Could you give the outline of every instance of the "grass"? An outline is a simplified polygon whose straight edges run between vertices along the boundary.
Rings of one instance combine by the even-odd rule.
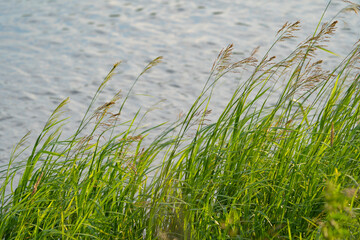
[[[62,139],[61,130],[67,119],[61,118],[68,100],[64,100],[49,118],[28,156],[21,155],[27,136],[15,147],[8,165],[1,168],[0,239],[255,239],[360,239],[360,202],[359,198],[360,164],[360,75],[359,71],[360,43],[356,43],[350,53],[331,71],[322,70],[323,61],[316,58],[317,51],[332,53],[324,44],[334,34],[337,21],[319,23],[314,34],[305,40],[286,58],[278,61],[270,54],[278,42],[293,38],[300,22],[285,24],[279,31],[273,44],[262,59],[256,60],[254,51],[251,56],[239,61],[232,61],[232,44],[222,50],[212,66],[208,79],[200,95],[186,114],[173,124],[156,126],[148,129],[142,127],[143,116],[136,114],[133,119],[124,122],[120,117],[131,91],[142,75],[161,61],[161,56],[149,63],[121,102],[120,92],[104,105],[96,108],[96,99],[114,74],[119,63],[115,64],[98,89],[78,128],[70,138]],[[217,82],[224,76],[243,68],[250,69],[248,80],[242,80],[217,121],[209,123],[206,118],[210,114],[209,103]],[[352,5],[346,9],[357,10],[359,5]],[[277,99],[276,103],[270,103],[270,99]]]

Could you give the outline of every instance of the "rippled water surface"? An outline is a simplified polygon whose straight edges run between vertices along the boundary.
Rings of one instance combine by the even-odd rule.
[[[287,21],[301,20],[303,29],[299,34],[299,39],[303,39],[313,31],[328,1],[322,0],[274,0],[240,1],[228,0],[196,1],[176,0],[171,1],[157,0],[140,1],[136,0],[80,0],[76,1],[62,0],[33,1],[17,0],[8,1],[2,0],[0,4],[0,163],[8,162],[11,147],[30,129],[35,137],[52,111],[63,98],[70,97],[69,114],[72,119],[70,124],[66,126],[65,132],[75,127],[100,83],[115,62],[123,60],[118,73],[112,80],[100,101],[104,101],[121,88],[125,93],[133,81],[149,61],[160,55],[164,57],[164,62],[143,77],[130,100],[123,117],[130,116],[140,108],[146,109],[164,99],[155,113],[149,117],[148,121],[173,121],[181,111],[185,111],[199,94],[218,51],[230,43],[235,44],[235,57],[240,59],[249,55],[254,47],[261,46],[264,51],[273,41],[277,30]],[[360,36],[359,32],[360,26],[359,16],[353,13],[339,16],[339,34],[328,48],[344,56]],[[212,107],[214,113],[219,112],[239,79],[235,78],[219,85],[217,89],[218,96]],[[345,6],[345,2],[333,1],[324,19],[329,19]],[[290,42],[279,45],[274,54],[284,56],[297,44]]]

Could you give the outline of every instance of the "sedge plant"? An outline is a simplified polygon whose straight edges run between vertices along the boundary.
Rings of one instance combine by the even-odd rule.
[[[68,99],[64,100],[49,118],[27,157],[21,155],[26,135],[15,148],[8,165],[1,167],[0,210],[0,239],[251,239],[360,239],[359,202],[360,160],[360,43],[356,43],[350,53],[331,71],[322,70],[325,60],[317,60],[317,51],[333,54],[325,45],[335,33],[337,20],[326,23],[320,22],[313,35],[303,41],[285,58],[278,61],[272,54],[278,42],[290,40],[300,28],[300,22],[283,24],[273,44],[261,59],[256,58],[256,48],[249,57],[238,61],[232,61],[233,44],[222,50],[215,61],[202,91],[187,113],[173,124],[142,128],[142,122],[146,119],[137,112],[131,120],[123,121],[121,114],[134,86],[149,69],[162,61],[161,57],[155,59],[145,67],[122,102],[120,91],[108,102],[96,108],[97,98],[110,80],[119,64],[115,64],[100,86],[79,126],[70,138],[62,138],[62,127],[68,120],[62,117]],[[248,78],[241,81],[216,121],[209,123],[210,102],[217,83],[225,76],[244,68],[248,69]],[[352,4],[344,10],[358,11],[360,5]]]

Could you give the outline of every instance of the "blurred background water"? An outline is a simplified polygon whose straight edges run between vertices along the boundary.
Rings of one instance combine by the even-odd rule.
[[[122,60],[118,75],[113,78],[100,101],[107,101],[121,88],[124,94],[148,62],[160,55],[164,57],[164,61],[144,76],[137,86],[125,110],[123,118],[130,117],[141,107],[147,109],[163,99],[162,103],[157,105],[159,108],[146,121],[174,121],[180,112],[185,112],[198,95],[206,80],[213,62],[220,50],[232,42],[235,46],[234,57],[239,59],[247,57],[255,47],[260,46],[263,53],[274,40],[277,30],[287,21],[301,20],[302,30],[297,34],[300,41],[313,32],[328,2],[327,0],[258,0],[254,1],[226,0],[195,1],[177,0],[79,0],[75,1],[67,0],[14,0],[10,1],[0,0],[0,164],[7,163],[11,149],[27,131],[32,130],[33,139],[40,131],[51,113],[61,101],[67,97],[71,99],[68,114],[72,118],[63,131],[68,132],[76,127],[97,88],[115,62]],[[345,56],[360,37],[360,17],[353,12],[339,15],[338,34],[329,45],[330,50]],[[213,113],[219,113],[240,79],[240,76],[219,84],[216,91],[217,96],[212,107]],[[273,53],[279,57],[284,56],[292,50],[298,43],[290,41],[280,44]],[[348,4],[341,1],[333,1],[324,19],[329,20]],[[326,55],[331,62],[341,60],[331,55]]]

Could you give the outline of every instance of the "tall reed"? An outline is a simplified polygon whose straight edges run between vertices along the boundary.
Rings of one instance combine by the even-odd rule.
[[[159,132],[160,125],[148,129],[140,128],[143,118],[138,113],[127,122],[120,118],[124,106],[133,88],[143,74],[162,60],[159,56],[145,67],[122,102],[119,92],[108,102],[96,108],[96,99],[114,74],[119,63],[115,64],[98,89],[78,128],[70,138],[62,139],[60,130],[67,120],[61,117],[68,99],[63,101],[50,117],[36,141],[29,156],[25,158],[20,154],[26,135],[15,148],[8,165],[1,168],[0,239],[234,239],[356,239],[360,237],[359,199],[360,163],[360,75],[359,71],[360,43],[356,43],[351,51],[333,71],[325,71],[322,67],[324,61],[316,58],[317,51],[331,52],[324,45],[335,32],[337,20],[327,23],[319,23],[314,34],[301,43],[289,56],[277,62],[271,55],[277,43],[292,38],[301,26],[299,22],[285,24],[278,32],[274,43],[261,60],[256,60],[256,49],[249,57],[239,61],[232,61],[233,44],[221,51],[215,61],[203,90],[185,116]],[[241,82],[216,122],[210,123],[207,119],[210,100],[217,83],[223,76],[245,67],[250,70],[248,79]],[[359,9],[359,5],[352,4],[345,9]],[[150,143],[145,144],[143,140],[155,135]],[[268,101],[278,96],[275,104]],[[19,174],[20,181],[14,181]]]

